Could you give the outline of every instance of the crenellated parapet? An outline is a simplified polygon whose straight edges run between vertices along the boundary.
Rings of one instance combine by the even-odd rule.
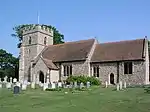
[[[33,24],[34,25],[29,25],[25,27],[21,30],[23,30],[23,35],[24,35],[36,32],[40,32],[53,36],[53,32],[52,28],[49,27],[45,25]]]

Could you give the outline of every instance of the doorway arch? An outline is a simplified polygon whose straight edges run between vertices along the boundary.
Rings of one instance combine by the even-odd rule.
[[[39,81],[42,83],[44,83],[44,74],[41,70],[39,73]]]
[[[115,84],[114,81],[114,74],[112,72],[110,75],[110,84]]]

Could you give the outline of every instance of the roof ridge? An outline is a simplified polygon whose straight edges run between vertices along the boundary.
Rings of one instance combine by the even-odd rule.
[[[96,40],[93,38],[89,39],[83,40],[72,41],[59,44],[52,45],[48,45],[47,47],[52,46],[58,46],[68,44],[75,43],[86,42],[92,40]]]
[[[146,38],[141,38],[137,39],[127,40],[122,40],[118,41],[110,42],[98,43],[101,44],[108,44],[115,43],[126,42],[130,42],[140,40],[144,40]]]

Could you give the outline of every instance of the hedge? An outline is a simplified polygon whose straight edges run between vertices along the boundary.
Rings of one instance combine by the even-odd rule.
[[[67,83],[75,82],[80,83],[81,83],[81,82],[85,84],[89,81],[91,84],[92,85],[100,85],[101,84],[100,80],[95,77],[91,76],[93,77],[81,76],[69,76],[66,80]]]

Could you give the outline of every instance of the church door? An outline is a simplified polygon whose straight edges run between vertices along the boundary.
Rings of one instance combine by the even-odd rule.
[[[114,84],[114,74],[112,72],[110,75],[110,84]]]
[[[44,73],[41,71],[40,70],[39,77],[39,81],[42,83],[44,83]]]

